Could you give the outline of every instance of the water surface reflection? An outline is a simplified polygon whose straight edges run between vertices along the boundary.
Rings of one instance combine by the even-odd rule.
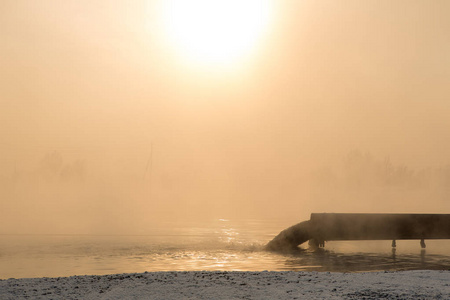
[[[323,249],[312,250],[306,245],[294,252],[281,254],[265,251],[263,246],[274,237],[286,225],[274,222],[251,220],[234,221],[228,220],[217,220],[208,224],[183,224],[183,226],[165,226],[164,231],[156,229],[148,235],[96,236],[82,235],[0,236],[0,279],[31,277],[53,277],[92,274],[98,275],[115,273],[155,271],[191,271],[195,270],[260,271],[266,270],[279,271],[327,271],[354,272],[388,270],[450,269],[450,240],[427,240],[427,249],[422,251],[418,241],[397,241],[397,250],[392,250],[390,241],[329,242]]]
[[[415,270],[446,270],[450,269],[450,257],[444,255],[431,253],[427,254],[425,249],[417,249],[417,253],[405,253],[397,252],[398,250],[394,248],[390,252],[379,252],[375,253],[367,252],[355,252],[347,253],[324,249],[309,250],[305,250],[289,254],[285,261],[285,270],[292,270],[299,271],[303,270],[318,271],[343,272],[388,271]]]

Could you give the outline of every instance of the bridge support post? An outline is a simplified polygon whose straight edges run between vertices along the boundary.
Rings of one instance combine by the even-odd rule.
[[[426,249],[426,245],[424,239],[421,239],[420,244],[422,246],[420,247],[424,249],[425,247]]]
[[[324,248],[325,246],[325,241],[320,239],[316,239],[314,238],[309,240],[309,244],[311,247],[318,248]]]

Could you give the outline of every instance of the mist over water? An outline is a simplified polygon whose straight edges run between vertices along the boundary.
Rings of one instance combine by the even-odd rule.
[[[219,219],[240,220],[245,224],[239,232],[242,244],[253,245],[253,238],[244,232],[257,230],[255,243],[262,246],[280,231],[309,217],[312,212],[411,213],[450,213],[450,107],[448,83],[450,78],[449,1],[320,1],[277,1],[251,55],[224,68],[184,60],[183,49],[170,49],[160,17],[164,15],[157,1],[110,2],[106,1],[20,1],[1,1],[0,8],[0,205],[0,232],[2,238],[15,239],[9,235],[47,234],[52,236],[36,242],[40,247],[61,247],[58,235],[86,235],[161,236],[149,241],[136,239],[130,244],[152,244],[144,252],[166,243],[177,244],[173,231],[183,237],[206,236],[216,241],[216,233],[203,231]],[[265,268],[281,269],[280,265],[268,263]],[[90,243],[68,239],[70,245]],[[272,220],[279,220],[276,227],[267,227]],[[74,248],[61,246],[72,254]]]
[[[420,249],[419,241],[397,241],[397,248],[394,252],[391,248],[391,241],[328,242],[323,249],[310,249],[306,242],[298,250],[282,253],[265,251],[265,244],[273,238],[284,225],[283,220],[223,220],[218,220],[180,223],[166,222],[164,228],[153,230],[152,234],[144,235],[0,235],[0,279],[34,277],[52,277],[94,274],[99,275],[103,274],[167,271],[220,270],[261,271],[265,270],[280,271],[322,271],[353,272],[386,270],[447,269],[450,263],[450,242],[442,240],[427,240],[427,250]]]
[[[308,218],[311,212],[443,213],[450,210],[449,196],[450,168],[445,166],[416,169],[393,162],[388,158],[379,159],[366,152],[352,151],[337,162],[308,171],[301,169],[294,173],[260,174],[259,181],[264,182],[270,180],[266,185],[257,183],[252,179],[256,174],[243,178],[241,174],[236,174],[237,178],[229,177],[235,183],[202,177],[223,172],[219,170],[200,174],[187,172],[182,175],[170,173],[178,178],[173,181],[167,178],[160,165],[157,144],[152,155],[152,166],[149,171],[148,161],[142,159],[142,164],[111,165],[107,173],[87,160],[78,159],[68,160],[58,150],[44,155],[36,165],[28,169],[14,170],[2,177],[2,214],[0,234],[151,234],[155,229],[164,230],[166,222],[179,223],[202,220],[206,222],[217,218],[262,219],[284,218],[286,227]]]

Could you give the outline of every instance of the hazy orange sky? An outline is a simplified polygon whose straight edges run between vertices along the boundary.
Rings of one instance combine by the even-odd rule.
[[[450,2],[445,0],[425,1],[358,1],[273,1],[266,25],[245,55],[228,63],[196,62],[184,55],[186,50],[169,43],[161,4],[157,1],[11,1],[0,2],[0,206],[0,216],[3,232],[30,232],[34,225],[46,233],[63,220],[68,220],[62,231],[76,232],[75,225],[83,219],[82,233],[102,224],[138,223],[154,212],[160,219],[174,214],[178,217],[204,215],[218,217],[225,215],[280,216],[284,214],[304,216],[313,211],[337,210],[340,197],[352,198],[348,193],[338,193],[327,203],[326,198],[301,187],[317,169],[339,169],[345,157],[354,150],[371,154],[376,161],[389,157],[394,164],[405,165],[415,170],[444,167],[450,165]],[[62,184],[59,177],[64,167],[68,170],[79,161],[83,166],[81,183]],[[42,167],[44,156],[57,152],[63,161],[55,170],[55,178],[48,180]],[[360,206],[348,205],[343,208],[389,211],[389,208],[368,203],[358,194]],[[450,208],[441,198],[432,209]],[[421,211],[424,207],[418,204],[412,210]],[[365,191],[371,200],[374,196],[373,191]],[[146,167],[152,154],[151,171]]]

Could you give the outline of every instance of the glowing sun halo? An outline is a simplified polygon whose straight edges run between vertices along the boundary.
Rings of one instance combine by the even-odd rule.
[[[183,57],[198,63],[219,65],[220,64],[230,64],[251,52],[256,45],[258,40],[267,28],[271,12],[270,2],[266,0],[171,0],[163,2],[163,20],[167,37],[179,56]]]

